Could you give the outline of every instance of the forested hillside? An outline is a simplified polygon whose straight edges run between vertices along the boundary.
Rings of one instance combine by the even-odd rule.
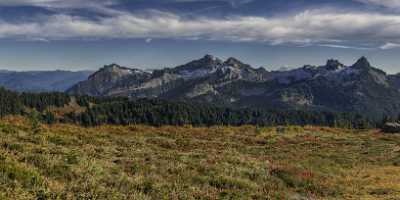
[[[10,91],[4,89],[0,89],[0,116],[13,115],[26,115],[47,123],[53,123],[57,122],[78,124],[86,126],[93,126],[105,124],[119,124],[123,125],[136,124],[144,124],[157,126],[164,125],[188,125],[201,126],[224,125],[232,125],[236,126],[249,124],[263,126],[288,125],[316,125],[336,127],[355,128],[365,128],[376,127],[382,121],[373,121],[359,114],[353,113],[317,112],[298,110],[274,110],[252,109],[238,109],[186,102],[172,102],[156,99],[145,99],[131,100],[121,97],[106,97],[70,96],[64,93],[42,93],[38,94],[26,93],[18,93]]]

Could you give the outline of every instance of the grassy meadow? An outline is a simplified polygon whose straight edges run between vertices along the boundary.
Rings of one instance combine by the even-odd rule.
[[[63,124],[37,126],[22,118],[13,118],[3,119],[0,123],[0,199],[105,199],[109,200],[118,199],[275,199],[366,199],[400,199],[400,135],[385,135],[376,130],[361,131],[316,127],[288,127],[258,128],[253,126],[196,128],[188,126],[183,127],[118,126],[105,126],[89,128]]]

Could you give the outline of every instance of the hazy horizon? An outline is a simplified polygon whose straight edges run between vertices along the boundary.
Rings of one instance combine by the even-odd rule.
[[[7,68],[0,67],[0,71],[23,72],[49,71],[69,71],[73,72],[86,71],[92,71],[94,72],[106,65],[113,64],[117,64],[124,67],[141,69],[144,70],[153,70],[167,68],[171,68],[176,67],[201,58],[205,55],[212,55],[217,57],[220,59],[225,60],[233,56],[228,56],[220,57],[214,54],[206,53],[194,58],[188,60],[183,59],[181,60],[185,60],[181,63],[169,66],[165,65],[164,66],[146,67],[129,64],[124,64],[116,62],[112,62],[106,63],[102,65],[92,67],[84,68],[77,68],[47,67],[49,68],[43,67],[32,67],[31,69],[27,69],[15,67],[11,67]],[[354,59],[353,61],[345,62],[342,60],[335,58],[328,58],[320,63],[307,63],[301,64],[294,66],[283,65],[279,66],[263,65],[252,65],[251,62],[247,62],[244,60],[240,60],[246,64],[250,64],[253,68],[257,68],[262,67],[269,71],[285,70],[289,70],[293,69],[300,68],[306,65],[317,66],[323,66],[327,60],[331,59],[335,59],[337,60],[346,66],[350,66],[354,64],[361,56]],[[385,71],[385,68],[380,67],[380,66],[373,62],[367,57],[367,58],[371,63],[372,66],[383,70],[389,74],[395,74],[400,73],[400,69],[397,71]]]

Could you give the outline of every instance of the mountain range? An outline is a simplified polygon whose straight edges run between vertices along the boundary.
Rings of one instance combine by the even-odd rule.
[[[75,84],[79,82],[87,79],[89,75],[93,73],[92,71],[76,71],[78,72],[55,70],[57,71],[28,71],[22,72],[2,70],[0,73],[0,86],[4,87],[11,90],[22,92],[54,92],[52,91],[62,92],[73,86]]]
[[[158,98],[176,101],[191,101],[238,108],[244,108],[249,107],[267,109],[300,109],[324,111],[354,112],[381,119],[384,115],[397,116],[400,112],[400,75],[390,75],[379,69],[372,66],[365,57],[360,58],[356,63],[350,66],[346,66],[337,60],[329,59],[325,65],[319,66],[308,65],[296,69],[280,71],[268,71],[263,68],[254,68],[234,58],[223,60],[211,55],[207,55],[202,58],[174,68],[167,68],[148,72],[138,69],[123,67],[116,64],[107,65],[88,77],[88,79],[77,84],[66,91],[70,94],[77,95],[106,96],[126,96],[132,98]]]

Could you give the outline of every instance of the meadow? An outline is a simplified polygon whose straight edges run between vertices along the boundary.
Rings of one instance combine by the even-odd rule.
[[[120,126],[103,126],[88,128],[74,125],[62,124],[47,125],[35,124],[23,118],[13,117],[0,120],[0,199],[110,199],[278,199],[388,199],[395,200],[400,198],[400,135],[381,133],[377,130],[354,130],[307,126],[303,127],[295,126],[262,128],[254,126],[226,127],[219,126],[211,127],[171,126],[153,127],[140,125]]]

